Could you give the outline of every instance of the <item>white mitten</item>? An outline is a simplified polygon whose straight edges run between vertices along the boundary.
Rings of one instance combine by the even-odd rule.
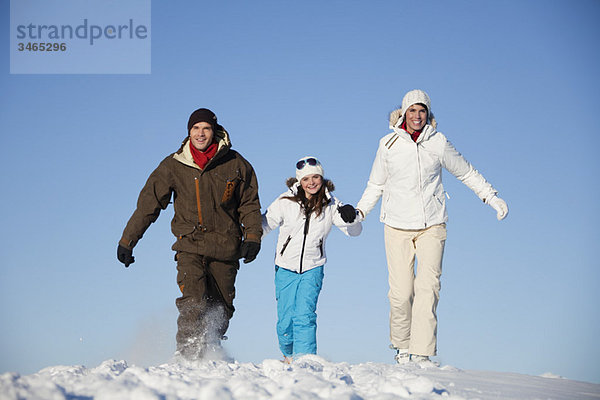
[[[507,216],[508,212],[508,207],[505,201],[498,197],[499,196],[494,196],[490,199],[489,199],[488,203],[497,213],[497,218],[499,221],[503,219]]]

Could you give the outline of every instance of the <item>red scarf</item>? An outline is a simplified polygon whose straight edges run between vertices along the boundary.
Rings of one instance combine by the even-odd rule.
[[[190,139],[189,144],[192,156],[196,164],[202,169],[203,169],[209,161],[213,158],[217,151],[218,147],[217,143],[213,139],[213,142],[204,150],[206,151],[201,151],[197,149],[192,145],[192,141]]]
[[[414,142],[416,142],[422,131],[422,129],[418,131],[412,132],[414,133],[409,133],[406,126],[406,121],[403,121],[401,128],[407,132],[411,137]]]

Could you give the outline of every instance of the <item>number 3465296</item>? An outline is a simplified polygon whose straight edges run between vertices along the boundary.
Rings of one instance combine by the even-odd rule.
[[[42,52],[46,51],[50,52],[51,51],[66,51],[67,49],[66,43],[33,43],[29,42],[27,43],[18,43],[17,46],[18,51],[38,51]]]

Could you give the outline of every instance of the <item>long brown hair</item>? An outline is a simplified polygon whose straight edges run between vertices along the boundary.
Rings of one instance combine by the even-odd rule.
[[[318,192],[313,195],[308,199],[304,190],[301,185],[298,185],[297,193],[293,196],[283,197],[289,200],[299,203],[305,214],[307,217],[311,212],[315,212],[316,217],[320,216],[324,209],[331,201],[326,195],[326,187],[330,192],[334,190],[334,184],[329,180],[322,178],[322,185]],[[290,187],[297,182],[297,178],[288,178],[287,183],[288,187]]]

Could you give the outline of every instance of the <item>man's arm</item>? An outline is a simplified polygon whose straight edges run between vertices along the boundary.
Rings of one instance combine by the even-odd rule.
[[[240,251],[242,259],[244,257],[244,263],[248,263],[254,260],[260,250],[260,246],[262,234],[262,217],[260,211],[260,203],[258,193],[258,182],[254,171],[252,167],[247,161],[243,160],[245,164],[244,175],[242,184],[240,188],[240,200],[238,208],[239,218],[240,225],[243,227],[244,236]]]
[[[258,184],[256,175],[251,165],[246,162],[246,167],[240,189],[240,196],[238,209],[240,225],[244,226],[244,240],[246,240],[260,243],[262,234],[262,219],[260,209],[261,208],[258,193]]]
[[[170,184],[169,173],[168,169],[166,165],[168,159],[165,159],[151,174],[139,195],[136,209],[130,218],[123,232],[119,245],[132,251],[147,229],[158,217],[161,211],[167,207],[171,199],[173,190]]]

